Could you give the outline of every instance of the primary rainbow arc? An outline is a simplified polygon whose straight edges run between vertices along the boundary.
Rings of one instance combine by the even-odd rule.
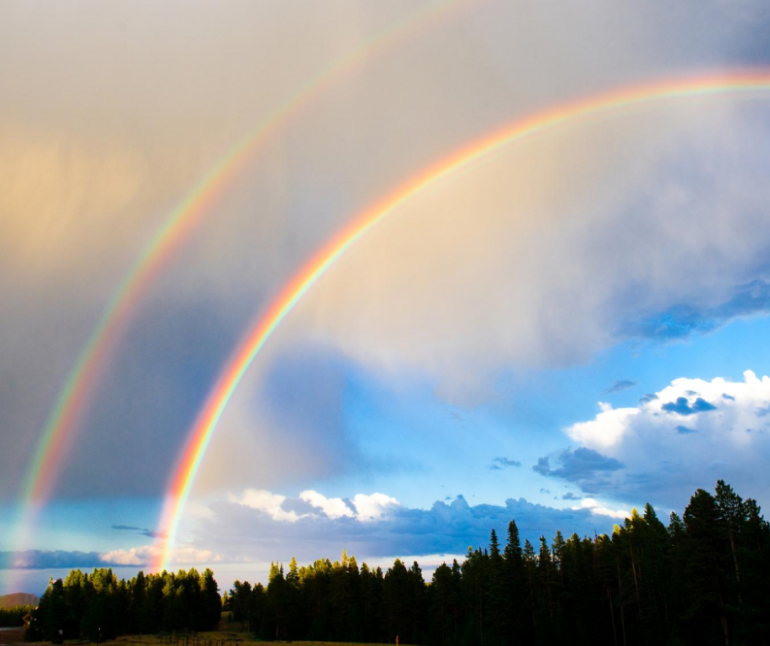
[[[662,101],[723,94],[770,93],[770,71],[763,69],[673,79],[611,91],[543,110],[485,136],[442,159],[400,186],[383,199],[353,219],[349,225],[339,232],[305,264],[282,290],[266,311],[257,320],[227,363],[188,434],[188,439],[169,487],[160,521],[161,540],[157,550],[158,557],[152,567],[158,571],[167,569],[180,520],[201,463],[217,425],[229,401],[247,370],[276,328],[313,285],[349,248],[408,200],[429,186],[509,144],[582,118],[594,117],[629,108],[640,107]]]

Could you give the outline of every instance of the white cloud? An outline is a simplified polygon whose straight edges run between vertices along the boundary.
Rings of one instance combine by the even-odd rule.
[[[626,510],[620,509],[614,510],[606,507],[593,498],[584,498],[579,507],[573,507],[573,509],[589,509],[593,515],[607,516],[612,518],[623,519],[630,517],[631,513]]]
[[[574,424],[566,429],[567,436],[589,448],[602,449],[614,456],[613,448],[630,440],[631,435],[644,431],[645,438],[654,434],[667,436],[701,433],[708,435],[711,442],[718,441],[736,447],[765,444],[770,424],[768,409],[770,405],[770,377],[757,378],[754,372],[749,370],[744,373],[744,382],[732,382],[718,377],[708,382],[702,379],[682,378],[676,379],[648,401],[641,401],[638,407],[615,409],[609,404],[600,403],[601,411],[594,420]]]
[[[717,479],[728,480],[740,493],[766,501],[770,500],[770,485],[764,475],[770,454],[770,377],[759,378],[749,370],[744,373],[744,381],[732,381],[721,378],[711,379],[679,378],[653,395],[644,398],[637,407],[616,410],[605,404],[593,420],[577,423],[565,429],[568,437],[586,447],[622,461],[626,468],[613,472],[610,486],[624,497],[640,494],[677,505],[697,488],[711,487]]]
[[[140,566],[154,562],[163,551],[159,546],[152,545],[126,549],[113,550],[99,555],[102,561],[116,565],[125,566],[135,565]],[[169,558],[169,562],[178,565],[194,565],[215,563],[222,561],[222,556],[210,550],[208,550],[186,546],[173,548]]]
[[[340,498],[327,498],[318,492],[311,490],[305,490],[300,495],[300,499],[305,501],[321,511],[328,517],[333,519],[343,517],[354,517],[356,513]]]
[[[357,518],[361,521],[376,520],[380,518],[395,507],[401,506],[395,498],[379,493],[375,493],[370,495],[358,494],[354,497],[353,502],[357,511]]]
[[[365,494],[356,494],[351,502],[341,498],[329,498],[314,490],[303,490],[297,499],[292,500],[282,495],[272,493],[266,490],[246,489],[240,497],[228,492],[228,502],[254,509],[264,513],[273,520],[294,523],[300,519],[316,517],[332,519],[348,518],[364,522],[378,520],[391,511],[400,507],[400,503],[394,498],[381,493]]]
[[[613,409],[611,405],[600,401],[599,406],[601,411],[593,421],[576,423],[568,429],[568,435],[573,439],[588,447],[605,449],[619,442],[630,423],[630,419],[640,412],[635,408],[629,408]]]
[[[240,498],[230,493],[228,495],[228,500],[233,503],[245,506],[265,513],[275,520],[293,522],[299,518],[294,511],[286,511],[281,507],[287,497],[264,490],[248,489],[243,492]]]

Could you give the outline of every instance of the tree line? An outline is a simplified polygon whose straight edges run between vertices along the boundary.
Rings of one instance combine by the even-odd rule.
[[[0,608],[0,628],[13,627],[19,627],[23,625],[23,618],[32,612],[34,606],[28,605],[16,605],[12,606]]]
[[[281,564],[272,564],[267,585],[236,581],[221,604],[242,627],[261,639],[378,642],[423,644],[495,646],[505,644],[540,645],[658,646],[763,645],[770,644],[770,528],[755,500],[744,500],[721,480],[713,494],[699,488],[691,498],[682,516],[672,513],[666,526],[649,503],[640,515],[636,510],[609,535],[564,538],[560,531],[549,543],[543,535],[535,546],[526,539],[522,547],[516,522],[511,519],[503,546],[493,529],[487,547],[470,548],[462,563],[441,564],[427,584],[417,561],[410,566],[397,559],[387,571],[361,564],[344,553],[340,562],[321,559],[301,568],[293,558],[286,572]],[[211,571],[139,576],[128,582],[116,581],[110,570],[97,570],[90,577],[75,570],[66,580],[52,583],[34,615],[48,639],[65,620],[65,636],[94,635],[95,617],[111,617],[111,634],[179,630],[201,630],[215,626],[221,605]]]
[[[59,644],[65,639],[88,639],[96,642],[112,639],[121,634],[151,634],[176,631],[202,631],[215,629],[221,617],[221,598],[212,571],[208,568],[201,574],[194,568],[187,571],[144,575],[142,571],[128,581],[118,579],[111,569],[100,568],[89,574],[75,569],[63,580],[52,581],[34,611],[26,636],[27,642],[44,640]]]
[[[272,564],[267,586],[236,582],[224,601],[234,618],[262,639],[392,642],[439,645],[556,645],[657,646],[662,644],[699,646],[741,644],[762,646],[770,643],[770,529],[754,499],[743,500],[724,481],[718,481],[714,495],[699,488],[692,497],[682,517],[673,512],[665,526],[649,503],[641,515],[636,511],[609,535],[581,538],[575,534],[565,539],[560,531],[549,543],[543,535],[536,546],[526,539],[522,547],[516,522],[510,521],[504,546],[492,530],[487,548],[470,548],[463,561],[438,566],[427,586],[417,561],[410,567],[398,560],[384,573],[343,554],[341,561],[320,560],[301,568],[293,558],[286,572],[281,565]]]

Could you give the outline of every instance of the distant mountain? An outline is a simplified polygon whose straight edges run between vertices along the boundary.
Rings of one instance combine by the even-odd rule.
[[[0,595],[0,608],[28,605],[37,606],[39,601],[38,597],[32,594],[26,593],[12,593],[14,594]]]

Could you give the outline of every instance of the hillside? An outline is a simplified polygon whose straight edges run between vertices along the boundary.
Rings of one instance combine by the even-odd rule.
[[[28,605],[37,606],[39,599],[35,595],[27,593],[12,593],[14,594],[0,595],[0,608],[5,608],[24,605]]]

